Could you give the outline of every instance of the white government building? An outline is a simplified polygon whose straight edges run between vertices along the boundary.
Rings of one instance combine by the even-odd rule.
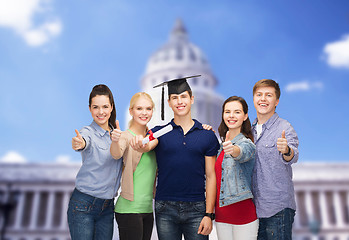
[[[0,163],[0,240],[70,240],[66,218],[66,213],[69,199],[74,186],[75,177],[81,163],[27,163],[23,164],[7,163]],[[325,240],[349,240],[349,163],[303,163],[301,158],[298,163],[293,165],[297,205],[297,209],[294,226],[294,240],[302,240],[318,239]],[[195,97],[192,113],[194,117],[202,122],[210,124],[217,129],[219,123],[220,109],[224,99],[216,93],[214,88],[218,82],[212,73],[207,60],[201,50],[189,41],[187,33],[182,23],[177,21],[168,42],[150,57],[144,76],[141,80],[142,90],[150,93],[154,99],[157,109],[160,109],[160,89],[152,89],[154,85],[166,80],[189,75],[202,74],[202,77],[189,80]],[[156,111],[153,124],[161,124],[159,111]],[[165,123],[172,118],[171,111],[167,108],[165,112]],[[217,239],[214,232],[210,234],[210,239]],[[15,206],[11,207],[12,202],[16,202]],[[155,232],[152,239],[157,239]],[[117,233],[113,239],[118,239]],[[5,224],[5,215],[7,220]]]

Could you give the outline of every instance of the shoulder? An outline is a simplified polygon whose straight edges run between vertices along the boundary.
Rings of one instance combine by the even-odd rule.
[[[171,124],[170,121],[169,123],[162,125],[158,125],[154,127],[151,129],[149,129],[153,132],[155,132]]]
[[[81,128],[80,133],[84,136],[88,136],[92,135],[95,131],[95,129],[90,126],[85,126]]]

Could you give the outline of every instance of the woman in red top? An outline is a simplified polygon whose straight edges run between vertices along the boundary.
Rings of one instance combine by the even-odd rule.
[[[248,116],[248,107],[246,101],[240,97],[234,96],[227,99],[224,103],[222,109],[222,121],[218,129],[222,142],[221,146],[215,166],[217,185],[217,193],[215,210],[217,234],[219,240],[253,240],[257,239],[258,225],[259,223],[256,214],[255,206],[252,200],[253,196],[251,190],[251,181],[254,165],[255,147],[251,130],[251,125]]]

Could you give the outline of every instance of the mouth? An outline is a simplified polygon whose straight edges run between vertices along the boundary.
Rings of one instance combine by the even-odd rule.
[[[184,106],[178,106],[177,108],[178,110],[182,110],[186,107]]]
[[[233,125],[234,124],[238,121],[236,120],[229,119],[228,122],[228,123]]]
[[[138,118],[142,121],[147,121],[148,119],[148,117],[140,117]]]
[[[97,116],[97,119],[102,120],[106,119],[105,118],[105,116]]]
[[[265,108],[269,106],[269,104],[263,103],[262,103],[258,105],[261,106],[259,107]]]

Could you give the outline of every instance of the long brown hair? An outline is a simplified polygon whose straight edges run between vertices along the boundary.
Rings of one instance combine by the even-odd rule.
[[[116,128],[116,122],[115,124],[116,118],[116,110],[113,95],[111,91],[107,86],[103,84],[99,84],[99,85],[94,86],[90,94],[89,99],[89,107],[91,107],[91,104],[92,100],[94,97],[99,95],[106,96],[109,98],[110,103],[112,107],[112,110],[111,115],[107,123],[115,128]]]
[[[225,123],[223,118],[225,105],[229,102],[236,101],[237,101],[242,104],[243,110],[243,111],[246,115],[248,112],[248,106],[245,100],[241,97],[235,96],[231,96],[223,103],[222,110],[222,114],[221,116],[222,120],[219,127],[218,126],[218,131],[222,141],[225,141],[225,137],[228,130],[229,130]],[[251,128],[251,124],[248,116],[247,118],[243,123],[241,127],[241,133],[247,138],[251,139],[253,143],[253,141],[254,141]]]

